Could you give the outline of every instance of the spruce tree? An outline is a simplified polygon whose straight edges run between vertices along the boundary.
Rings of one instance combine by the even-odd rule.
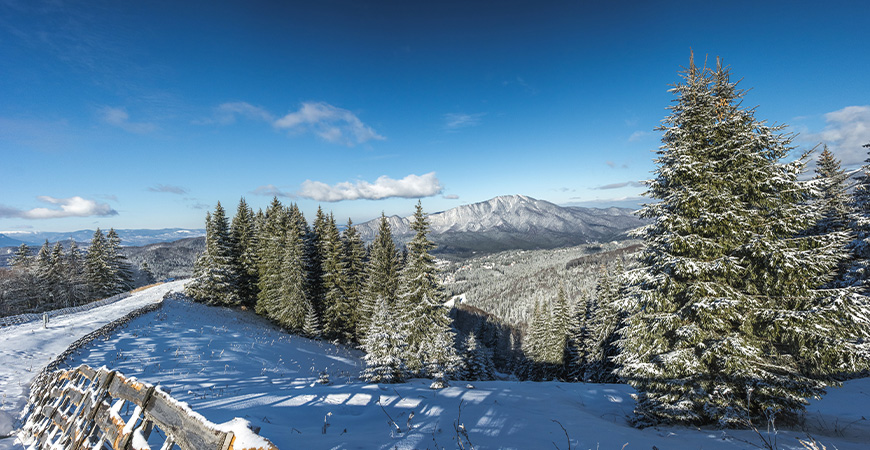
[[[407,245],[408,252],[405,264],[400,273],[399,296],[397,309],[403,317],[403,324],[408,335],[408,368],[413,373],[424,374],[430,365],[434,370],[441,371],[454,366],[453,362],[457,357],[453,343],[455,338],[452,328],[452,321],[448,315],[448,310],[443,304],[444,297],[443,290],[438,279],[434,258],[430,253],[435,247],[434,243],[428,239],[429,222],[418,200],[411,228],[416,234]]]
[[[403,333],[403,329],[398,322],[393,311],[395,301],[391,302],[383,298],[377,298],[368,328],[362,343],[362,347],[366,354],[364,358],[366,366],[362,373],[361,377],[364,381],[372,383],[400,383],[408,376],[404,359],[407,336]]]
[[[70,297],[73,304],[78,305],[85,303],[88,299],[88,288],[85,265],[81,252],[76,241],[71,238],[66,258],[67,277],[70,283]]]
[[[17,249],[16,251],[9,261],[10,266],[17,269],[24,269],[29,268],[33,262],[33,258],[31,254],[31,249],[26,243],[22,243]]]
[[[333,216],[330,214],[323,226],[323,234],[321,246],[321,281],[320,286],[323,297],[324,311],[324,333],[329,337],[347,342],[351,341],[355,332],[353,320],[355,306],[348,299],[346,294],[347,276],[344,250],[344,246]]]
[[[108,243],[105,236],[99,228],[97,228],[92,239],[85,258],[85,265],[87,282],[90,292],[90,299],[100,299],[109,297],[114,294],[113,290],[115,286],[114,274],[107,251]]]
[[[234,261],[237,265],[238,279],[238,293],[242,303],[248,306],[253,306],[256,302],[258,290],[258,272],[257,253],[258,249],[255,219],[253,212],[246,202],[244,198],[240,198],[236,213],[231,222],[230,231],[235,244],[235,250]]]
[[[467,336],[464,342],[463,360],[464,364],[464,379],[471,381],[487,381],[493,379],[491,354],[487,348],[480,344],[475,333],[471,332]]]
[[[353,332],[352,339],[358,342],[361,337],[358,333],[363,294],[366,281],[366,253],[365,246],[358,231],[353,226],[352,220],[348,219],[347,227],[342,234],[343,254],[344,264],[345,298],[350,312],[346,317],[348,329]]]
[[[194,279],[186,285],[186,291],[194,300],[208,304],[230,306],[236,306],[242,304],[239,295],[239,274],[233,256],[236,252],[225,211],[219,201],[212,215],[206,219],[206,246],[205,250],[198,260]]]
[[[308,301],[306,306],[306,310],[304,322],[302,329],[303,334],[311,338],[320,338],[322,334],[322,330],[317,312],[312,302]]]
[[[830,278],[841,256],[841,244],[834,234],[821,238],[804,234],[819,218],[809,202],[811,187],[797,179],[806,164],[806,156],[790,163],[779,163],[790,151],[790,137],[782,134],[783,126],[768,126],[754,117],[754,110],[741,107],[742,94],[720,63],[715,69],[700,69],[692,63],[672,91],[678,97],[662,127],[663,135],[655,179],[648,182],[648,196],[661,201],[643,206],[640,215],[653,221],[639,233],[647,242],[641,258],[642,267],[632,275],[630,292],[639,307],[620,333],[619,375],[637,389],[636,423],[640,425],[667,422],[737,426],[772,415],[789,420],[802,411],[808,398],[822,394],[827,380],[807,374],[811,367],[832,364],[849,366],[849,344],[842,338],[865,326],[856,322],[855,303],[850,297],[815,289]]]
[[[387,218],[382,214],[377,235],[372,243],[369,251],[370,255],[366,270],[366,282],[360,314],[360,320],[357,325],[357,335],[363,335],[368,331],[373,313],[380,298],[390,302],[395,301],[398,288],[398,255]]]
[[[306,324],[311,317],[306,318],[310,311],[314,311],[314,317],[318,319],[317,329],[320,333],[319,315],[310,296],[308,288],[309,284],[307,268],[308,266],[305,237],[306,231],[299,222],[302,213],[293,204],[288,212],[288,227],[285,237],[285,242],[280,247],[283,251],[277,302],[269,316],[287,328],[298,331],[304,331]],[[314,332],[310,328],[308,332]]]
[[[152,284],[156,282],[156,278],[153,272],[147,262],[143,261],[142,265],[140,267],[140,272],[142,273],[144,284],[148,285]]]
[[[616,332],[621,320],[617,304],[619,293],[616,280],[605,269],[596,288],[596,296],[590,300],[587,309],[586,327],[583,336],[582,374],[581,380],[585,382],[604,383],[611,383],[616,382],[617,378],[613,372],[616,368],[613,359],[618,353],[616,342],[618,337]],[[620,267],[616,273],[622,272]]]
[[[128,291],[132,289],[134,284],[132,268],[126,256],[121,249],[121,240],[116,231],[112,227],[106,235],[106,242],[105,253],[111,270],[113,287],[111,293],[115,294]]]
[[[849,206],[849,224],[853,234],[852,239],[847,246],[850,255],[847,267],[839,281],[838,285],[853,287],[865,296],[870,294],[870,253],[870,158],[868,158],[860,170]],[[870,148],[870,142],[863,147]]]
[[[275,314],[279,307],[279,303],[283,281],[283,272],[284,246],[287,238],[288,220],[287,212],[276,196],[272,201],[265,214],[259,215],[262,219],[258,220],[262,224],[258,227],[257,250],[258,276],[258,290],[256,308],[256,313],[275,319]]]
[[[819,157],[817,163],[815,180],[818,187],[817,202],[822,216],[815,228],[815,232],[819,234],[832,231],[841,231],[846,228],[848,220],[848,201],[845,184],[848,178],[845,172],[840,166],[840,161],[838,161],[825,145]]]

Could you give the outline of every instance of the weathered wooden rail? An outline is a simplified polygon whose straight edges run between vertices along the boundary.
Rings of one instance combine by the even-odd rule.
[[[125,377],[121,373],[103,368],[95,370],[83,364],[78,368],[53,372],[40,386],[33,385],[25,422],[18,435],[26,447],[44,450],[98,450],[102,449],[125,450],[176,449],[187,450],[278,450],[269,440],[255,434],[260,430],[252,430],[247,422],[239,419],[220,425],[212,423],[156,386]]]

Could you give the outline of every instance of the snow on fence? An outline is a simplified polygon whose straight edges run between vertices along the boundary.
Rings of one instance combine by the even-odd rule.
[[[73,369],[56,371],[43,380],[43,385],[33,386],[25,415],[26,421],[19,433],[19,438],[27,448],[43,450],[83,450],[87,449],[140,450],[160,449],[203,450],[278,450],[271,442],[257,434],[258,430],[252,430],[248,422],[239,418],[217,426],[195,412],[187,405],[177,401],[161,388],[126,377],[116,371],[111,371],[104,367],[97,370],[83,365]]]
[[[43,314],[47,314],[49,318],[57,316],[91,310],[91,309],[114,303],[131,295],[129,292],[124,292],[105,299],[100,300],[77,306],[48,311],[44,313],[30,313],[0,318],[0,327],[26,323],[43,319]]]

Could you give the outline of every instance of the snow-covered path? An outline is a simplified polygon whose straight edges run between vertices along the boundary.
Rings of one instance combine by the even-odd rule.
[[[183,290],[184,281],[169,282],[133,294],[129,297],[111,304],[85,311],[52,318],[47,328],[39,321],[0,328],[0,436],[6,436],[11,430],[12,419],[17,418],[27,401],[30,382],[44,367],[76,341],[91,332],[139,308],[161,301],[166,292]]]

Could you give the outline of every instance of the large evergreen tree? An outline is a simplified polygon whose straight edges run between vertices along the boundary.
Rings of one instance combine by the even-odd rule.
[[[406,344],[407,337],[404,332],[393,311],[396,301],[390,302],[383,298],[379,298],[375,303],[369,326],[362,343],[362,347],[366,354],[364,358],[366,366],[361,375],[362,380],[373,383],[396,383],[404,381],[408,374],[405,364]]]
[[[238,280],[238,292],[240,299],[245,305],[252,306],[256,303],[258,288],[257,284],[258,278],[258,270],[257,255],[258,249],[255,219],[253,212],[246,202],[244,198],[241,198],[230,226],[230,231],[235,244],[235,251],[234,260],[237,264]]]
[[[663,135],[655,179],[649,181],[648,196],[661,201],[644,206],[640,214],[653,222],[640,232],[647,243],[631,288],[639,308],[621,331],[619,375],[638,389],[637,424],[675,422],[691,424],[714,423],[730,427],[773,414],[788,418],[802,410],[808,397],[821,395],[827,380],[809,373],[814,367],[833,365],[846,369],[854,365],[849,356],[849,344],[844,338],[867,326],[856,320],[856,305],[850,296],[815,289],[830,277],[841,256],[837,235],[809,236],[803,232],[817,223],[818,215],[809,203],[811,188],[797,179],[805,165],[805,157],[788,164],[779,163],[790,152],[790,138],[782,134],[782,126],[768,126],[754,118],[754,111],[741,106],[742,95],[726,68],[703,69],[691,64],[672,91],[678,97],[662,127]]]
[[[228,220],[224,209],[218,201],[213,214],[206,221],[206,249],[196,262],[195,278],[185,286],[187,293],[195,300],[209,304],[232,306],[241,304],[239,293],[239,274],[237,270],[238,266],[234,258],[236,253],[235,244],[230,233]]]
[[[839,281],[839,285],[855,287],[864,295],[870,294],[870,253],[870,157],[861,168],[849,205],[849,224],[853,234],[852,239],[847,246],[850,256],[846,270]],[[863,147],[870,149],[870,142]]]
[[[270,316],[287,328],[310,333],[314,332],[312,319],[317,319],[317,330],[318,336],[320,331],[319,314],[309,293],[309,280],[306,240],[307,230],[304,226],[304,216],[294,203],[287,212],[287,229],[284,242],[281,247],[283,254],[277,303]],[[310,322],[308,331],[305,331],[306,322]]]
[[[258,228],[257,249],[258,277],[258,290],[256,308],[257,313],[274,319],[279,305],[283,280],[282,276],[284,255],[284,246],[287,238],[288,220],[288,213],[278,199],[274,197],[265,214],[259,215],[261,224]]]
[[[105,236],[99,228],[97,228],[90,243],[85,260],[86,276],[91,298],[96,299],[106,298],[114,294],[115,281],[108,251],[108,243]]]
[[[361,337],[358,333],[358,324],[360,320],[360,312],[366,279],[366,253],[365,246],[358,231],[353,226],[352,220],[348,219],[347,226],[342,235],[344,265],[345,297],[350,312],[345,318],[348,327],[353,333],[352,339],[358,341]]]
[[[323,227],[323,233],[321,245],[321,281],[320,286],[323,297],[324,313],[324,332],[327,337],[336,338],[346,342],[350,341],[355,333],[354,324],[355,305],[348,298],[346,294],[347,284],[346,275],[347,277],[344,247],[342,240],[333,216],[330,213]]]
[[[116,231],[111,227],[109,231],[106,235],[106,242],[105,253],[111,270],[113,287],[112,290],[114,294],[128,291],[132,289],[134,285],[132,267],[121,249],[121,240]]]
[[[448,310],[443,304],[444,297],[443,290],[438,279],[434,258],[430,253],[435,247],[434,243],[428,239],[429,223],[419,200],[410,227],[416,234],[407,245],[408,252],[405,264],[400,273],[399,296],[397,309],[402,316],[408,339],[408,368],[414,373],[424,374],[428,372],[449,372],[455,369],[456,354],[454,344],[455,336],[452,330],[452,322],[448,314]]]
[[[848,176],[840,166],[840,162],[829,150],[826,145],[818,157],[815,178],[817,186],[817,203],[822,216],[815,228],[817,233],[821,234],[832,231],[843,231],[848,224],[848,199],[846,191],[846,183]]]
[[[379,231],[370,247],[370,255],[366,270],[366,284],[363,296],[363,302],[360,309],[360,319],[357,325],[357,336],[364,336],[371,324],[371,319],[379,299],[389,302],[394,302],[397,296],[398,284],[398,269],[399,263],[398,256],[390,227],[386,217],[382,214],[379,224]]]

